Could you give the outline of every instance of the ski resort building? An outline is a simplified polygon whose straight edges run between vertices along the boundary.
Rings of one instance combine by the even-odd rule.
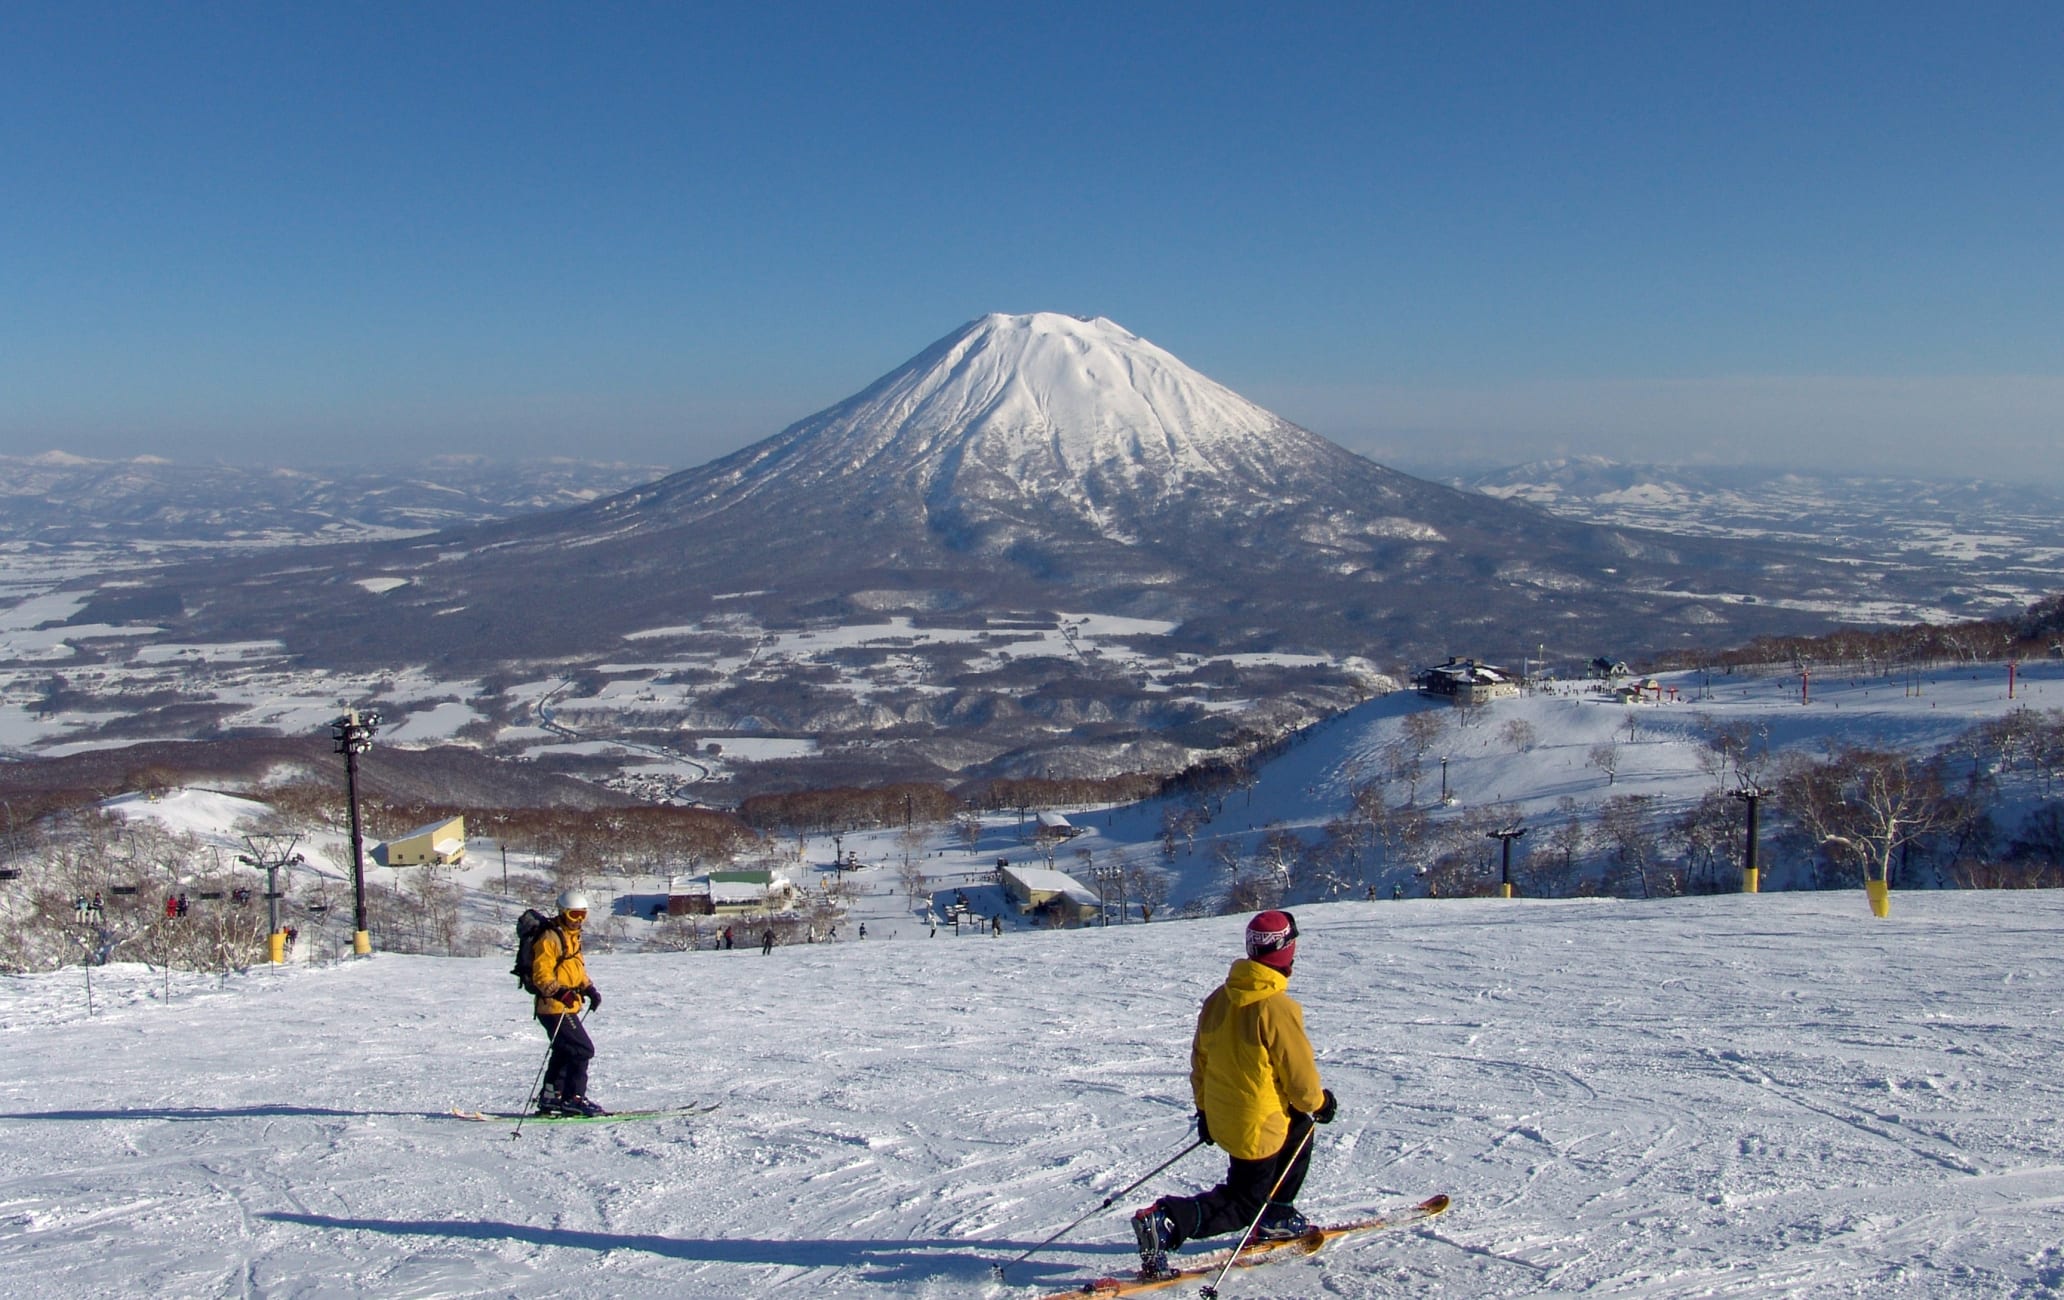
[[[1518,695],[1519,682],[1508,670],[1471,659],[1458,659],[1451,656],[1444,664],[1425,669],[1415,675],[1414,682],[1421,694],[1447,699],[1458,705],[1481,705],[1497,698]]]
[[[1035,833],[1035,843],[1048,843],[1064,841],[1082,833],[1082,829],[1075,826],[1062,814],[1050,811],[1042,811],[1037,814],[1037,825]]]
[[[797,899],[797,887],[783,875],[767,870],[712,871],[702,876],[669,881],[666,912],[671,916],[694,915],[727,915],[736,916],[791,910]]]
[[[463,860],[466,838],[463,816],[456,816],[448,819],[427,824],[380,846],[375,851],[375,860],[391,867],[433,864],[438,865],[453,865]]]
[[[1064,872],[1048,868],[1016,866],[1004,866],[997,873],[1005,895],[1023,914],[1044,912],[1057,913],[1065,920],[1079,923],[1098,917],[1102,904],[1095,893]]]

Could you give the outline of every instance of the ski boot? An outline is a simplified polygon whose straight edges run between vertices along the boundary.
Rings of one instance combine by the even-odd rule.
[[[1168,1252],[1177,1240],[1173,1222],[1158,1201],[1132,1215],[1132,1220],[1140,1256],[1142,1277],[1151,1278],[1164,1276],[1169,1273]]]
[[[1313,1226],[1293,1205],[1271,1202],[1266,1207],[1253,1234],[1253,1241],[1274,1241],[1293,1240],[1304,1236],[1313,1230]]]

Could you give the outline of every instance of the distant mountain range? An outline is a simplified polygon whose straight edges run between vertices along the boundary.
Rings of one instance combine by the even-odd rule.
[[[181,469],[154,462],[37,465],[44,485],[0,500],[14,538],[105,517],[118,537],[163,533],[216,545],[206,563],[172,563],[71,581],[79,639],[110,693],[156,691],[193,709],[206,661],[379,682],[403,667],[452,683],[481,738],[531,723],[557,739],[631,737],[656,757],[701,738],[774,782],[1166,769],[1327,714],[1421,663],[1451,654],[1567,663],[1738,643],[1751,635],[2019,608],[2020,578],[1928,561],[1918,523],[1905,550],[1872,545],[1854,518],[1817,530],[1815,497],[1802,485],[1765,511],[1754,484],[1706,507],[1696,483],[1584,461],[1460,485],[1435,483],[1374,464],[1260,408],[1110,321],[1037,313],[973,320],[848,400],[711,464],[624,486],[636,467],[455,465],[398,477]],[[291,538],[354,537],[340,545],[259,549],[271,528]],[[171,688],[152,642],[193,647]],[[755,760],[746,736],[789,738],[783,759]],[[51,663],[53,631],[22,640]],[[1834,508],[1865,514],[1854,491]]]
[[[388,538],[573,506],[649,481],[665,471],[654,466],[557,460],[502,460],[472,456],[443,456],[400,467],[297,468],[183,464],[151,456],[102,461],[52,451],[33,457],[0,457],[0,540],[45,543],[192,543],[260,547]]]
[[[1043,314],[975,320],[854,397],[726,458],[587,505],[395,543],[297,556],[289,573],[258,558],[176,578],[195,587],[189,629],[215,636],[277,634],[310,661],[418,660],[472,663],[588,654],[630,633],[749,610],[764,623],[1075,608],[1174,622],[1174,643],[1202,652],[1308,649],[1405,661],[1448,652],[1497,654],[1544,642],[1571,652],[1610,645],[1625,653],[1811,626],[1928,594],[1910,576],[1866,564],[1827,566],[1812,549],[1731,538],[1693,538],[1576,523],[1529,506],[1406,476],[1359,457],[1250,403],[1109,321]]]
[[[1758,539],[1821,549],[1832,559],[1888,564],[1908,571],[1944,614],[1994,613],[2003,605],[2022,606],[2064,588],[2064,496],[2046,489],[1966,478],[1916,479],[1882,475],[1813,475],[1780,469],[1626,464],[1590,457],[1543,460],[1450,480],[1456,486],[1529,503],[1563,517],[1607,526],[1662,530],[1688,536]]]

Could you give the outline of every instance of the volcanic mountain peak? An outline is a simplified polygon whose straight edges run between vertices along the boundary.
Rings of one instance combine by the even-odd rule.
[[[1170,354],[1104,318],[1084,319],[1052,313],[1015,316],[994,314],[969,323],[856,397],[824,414],[827,423],[884,425],[905,439],[950,436],[1006,456],[1048,453],[1077,470],[1156,447],[1176,462],[1208,457],[1212,443],[1274,431],[1283,421],[1186,366]]]
[[[1278,497],[1285,491],[1284,475],[1345,453],[1191,369],[1174,356],[1106,319],[1036,312],[1028,315],[993,314],[970,322],[856,395],[714,465],[676,477],[671,495],[700,501],[705,509],[777,488],[835,492],[849,500],[910,492],[933,514],[1029,507],[1089,518],[1127,502],[1144,509],[1199,492],[1219,498]]]

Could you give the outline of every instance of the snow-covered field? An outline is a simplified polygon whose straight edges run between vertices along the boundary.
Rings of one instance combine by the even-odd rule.
[[[994,1284],[989,1265],[1021,1253],[1183,1147],[1190,1113],[1184,1070],[1189,1020],[1238,944],[1235,918],[1099,930],[598,958],[594,1095],[617,1108],[720,1100],[706,1117],[510,1131],[447,1117],[450,1106],[511,1108],[523,1099],[544,1047],[501,957],[469,961],[398,957],[171,981],[137,966],[98,968],[89,1020],[81,969],[0,980],[0,1030],[9,1061],[0,1107],[0,1272],[15,1295],[1027,1297],[1131,1259],[1125,1208],[1213,1180],[1218,1155],[1200,1151]],[[2064,894],[1901,893],[1883,922],[1848,892],[1626,902],[1352,902],[1302,909],[1298,994],[1342,1115],[1322,1136],[1302,1208],[1326,1218],[1446,1190],[1457,1208],[1424,1232],[1358,1241],[1228,1280],[1231,1296],[2046,1296],[2064,1286],[2064,1144],[2058,949]]]

